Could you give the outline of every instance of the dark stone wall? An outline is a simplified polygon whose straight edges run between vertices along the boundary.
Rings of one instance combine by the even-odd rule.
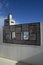
[[[4,26],[3,29],[3,42],[6,43],[21,44],[25,44],[28,45],[26,44],[31,45],[40,45],[40,23],[39,22],[37,23],[33,23],[25,24],[21,24],[10,26]],[[24,37],[25,35],[23,34],[28,34],[27,38],[29,39],[24,39]],[[12,33],[15,32],[15,36],[16,37],[12,38]]]

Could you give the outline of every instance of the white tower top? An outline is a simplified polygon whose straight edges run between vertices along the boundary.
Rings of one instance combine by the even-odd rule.
[[[10,13],[9,18],[10,19],[12,19],[12,15]]]
[[[12,17],[11,13],[9,13],[8,18],[10,21],[12,18]]]
[[[10,13],[9,12],[8,17],[4,22],[4,25],[7,25],[5,26],[10,25],[15,25],[15,20],[12,19],[12,14]]]

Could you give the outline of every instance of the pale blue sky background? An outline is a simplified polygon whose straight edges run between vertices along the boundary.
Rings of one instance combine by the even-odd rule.
[[[20,23],[25,23],[38,22],[43,22],[43,0],[0,0],[0,26],[3,26],[4,21],[5,17],[6,19],[9,12],[12,13],[13,19],[17,22],[15,23],[22,24]]]

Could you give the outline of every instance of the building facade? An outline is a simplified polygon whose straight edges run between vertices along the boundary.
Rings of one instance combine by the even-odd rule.
[[[28,45],[26,44],[31,45],[40,45],[40,22],[36,22],[38,23],[34,23],[24,24],[12,25],[11,26],[7,25],[9,26],[4,26],[3,29],[3,42],[5,43],[9,43],[20,44],[24,44]]]

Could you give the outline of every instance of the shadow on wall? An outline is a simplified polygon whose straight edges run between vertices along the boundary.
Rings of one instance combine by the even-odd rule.
[[[17,64],[16,62],[16,65],[31,65],[33,64],[27,63],[25,63],[21,61],[20,60]]]
[[[39,53],[36,55],[29,58],[27,58],[18,62],[16,65],[43,65],[43,52],[42,52],[40,53]]]

